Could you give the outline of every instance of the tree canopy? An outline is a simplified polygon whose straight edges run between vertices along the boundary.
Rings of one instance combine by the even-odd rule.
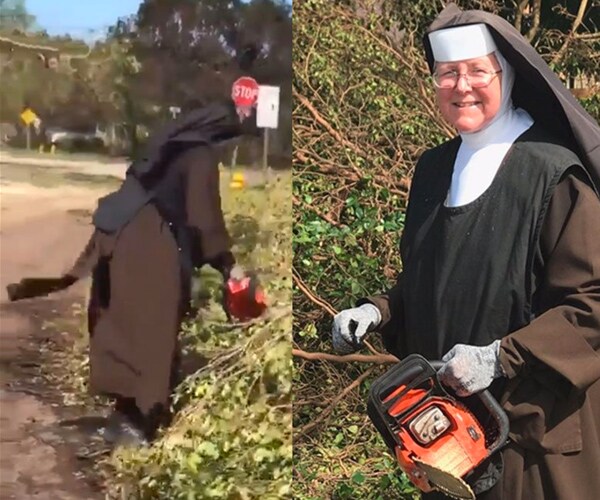
[[[89,47],[81,41],[63,37],[48,37],[44,32],[35,32],[34,19],[26,11],[24,2],[3,0],[3,9],[10,2],[5,24],[0,29],[0,74],[3,84],[0,90],[0,121],[16,123],[20,111],[27,105],[31,105],[46,124],[68,127],[93,128],[96,124],[119,123],[133,139],[140,126],[149,129],[170,118],[170,106],[183,107],[192,100],[201,103],[230,95],[232,82],[243,74],[254,77],[260,83],[281,86],[280,127],[274,135],[274,150],[279,153],[291,154],[291,6],[280,0],[263,0],[222,2],[217,0],[144,0],[135,14],[115,21],[106,38]]]

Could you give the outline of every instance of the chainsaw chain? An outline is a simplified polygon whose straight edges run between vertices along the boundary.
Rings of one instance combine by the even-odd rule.
[[[414,463],[424,471],[430,484],[436,489],[450,497],[457,500],[475,500],[475,495],[470,486],[462,479],[431,465],[414,458]],[[447,487],[440,484],[432,480],[427,472],[427,468],[436,470],[450,477],[459,483],[461,487],[465,489],[465,494],[461,495],[452,491]]]

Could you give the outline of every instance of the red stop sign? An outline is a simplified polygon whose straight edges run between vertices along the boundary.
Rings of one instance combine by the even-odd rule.
[[[252,77],[241,77],[235,81],[232,87],[232,98],[237,106],[252,106],[257,102],[259,84]]]

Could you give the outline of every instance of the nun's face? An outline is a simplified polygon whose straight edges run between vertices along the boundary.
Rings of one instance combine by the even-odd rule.
[[[500,71],[500,67],[494,55],[492,54],[483,57],[456,62],[436,63],[436,72],[441,74],[450,71],[456,71],[460,76],[455,86],[449,89],[436,88],[437,102],[443,117],[461,133],[471,133],[479,131],[491,121],[500,109],[501,101],[501,80],[498,76],[494,77],[488,87],[472,88],[465,74],[473,71],[482,70],[492,72]]]

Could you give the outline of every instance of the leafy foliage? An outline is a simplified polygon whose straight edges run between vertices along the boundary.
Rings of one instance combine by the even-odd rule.
[[[600,124],[600,93],[590,97],[582,100],[581,103],[588,113]]]
[[[25,30],[31,27],[35,21],[35,17],[28,13],[25,4],[25,0],[0,0],[0,30]]]

